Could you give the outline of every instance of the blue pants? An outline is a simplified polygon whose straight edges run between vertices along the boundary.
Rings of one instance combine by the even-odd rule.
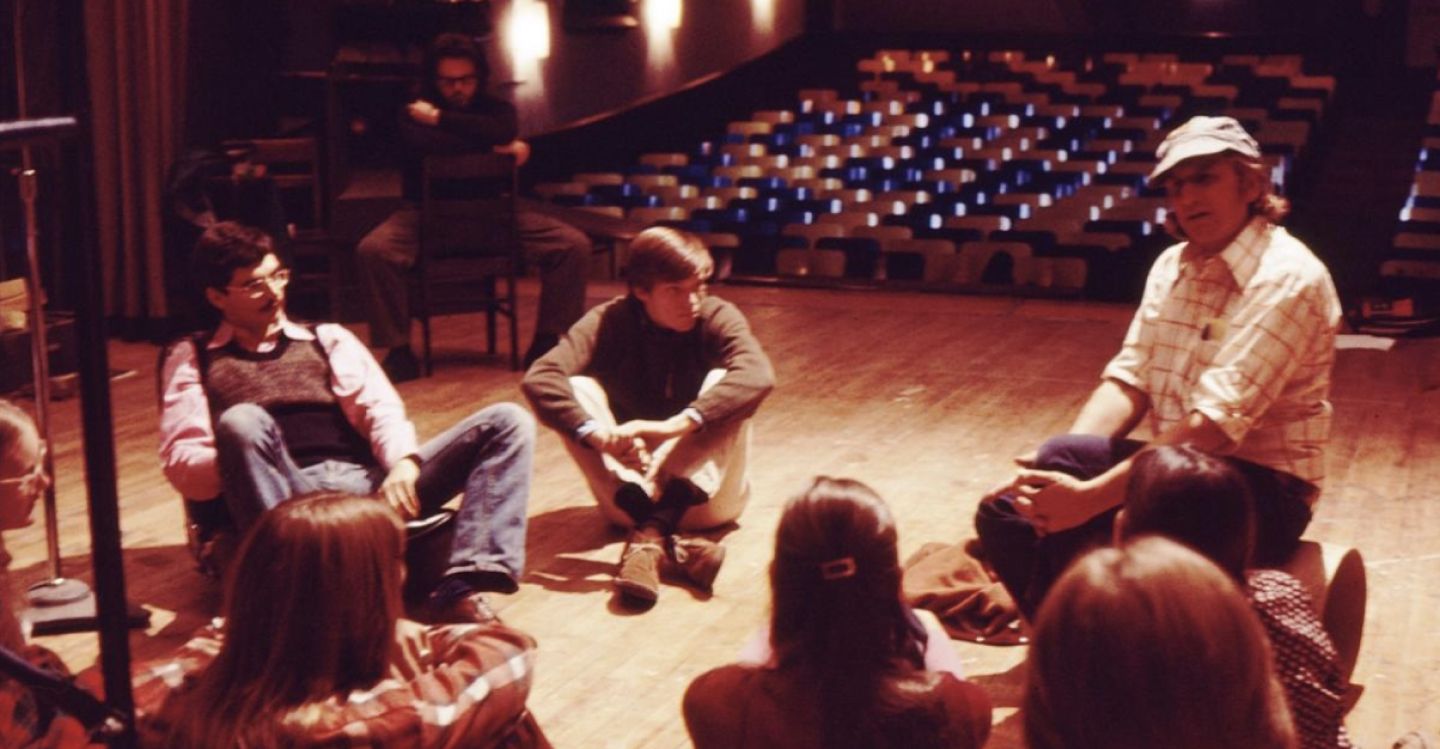
[[[502,402],[475,412],[418,449],[422,464],[416,486],[423,515],[436,511],[458,493],[462,495],[446,574],[469,572],[501,573],[516,585],[523,572],[528,498],[532,473],[535,423],[529,412],[514,404]],[[225,502],[239,530],[245,530],[265,511],[293,497],[322,489],[365,495],[374,494],[387,474],[379,466],[329,460],[302,468],[296,464],[285,445],[279,427],[269,413],[255,404],[239,404],[224,411],[216,425],[216,442]]]
[[[1075,528],[1041,536],[1014,507],[1014,495],[1004,494],[981,503],[975,515],[975,526],[986,558],[1027,619],[1033,620],[1045,595],[1070,562],[1092,549],[1111,543],[1116,507]],[[1276,567],[1293,555],[1312,515],[1307,500],[1316,487],[1291,475],[1239,459],[1226,459],[1248,482],[1256,505],[1256,543],[1251,566]],[[1037,452],[1037,468],[1061,472],[1084,480],[1099,475],[1138,452],[1145,444],[1134,440],[1107,438],[1089,435],[1062,435],[1046,441]]]

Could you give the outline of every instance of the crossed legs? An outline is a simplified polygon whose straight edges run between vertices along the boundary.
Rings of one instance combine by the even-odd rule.
[[[627,528],[636,527],[649,517],[639,499],[668,510],[666,489],[677,481],[690,486],[671,490],[670,498],[691,487],[703,494],[671,499],[671,503],[688,502],[673,524],[674,529],[692,530],[712,528],[737,520],[750,496],[747,469],[750,435],[748,420],[712,426],[653,447],[650,471],[642,473],[620,463],[617,459],[567,438],[564,442],[586,479],[603,515],[613,524]],[[605,427],[617,426],[604,389],[591,377],[571,377],[571,385],[582,408]],[[710,372],[701,390],[711,387],[724,374],[722,369]]]
[[[724,547],[707,539],[676,537],[675,530],[712,528],[737,520],[750,496],[746,467],[750,435],[748,420],[710,426],[652,447],[649,470],[638,471],[605,454],[569,438],[563,441],[585,476],[602,514],[613,524],[632,529],[615,577],[615,588],[628,600],[647,606],[657,599],[662,566],[667,564],[701,591],[709,591],[724,559]],[[571,377],[571,385],[582,408],[605,427],[618,426],[603,388],[591,377]],[[725,372],[717,369],[708,374],[701,391],[717,383]]]
[[[533,417],[517,405],[502,402],[477,411],[420,448],[421,468],[416,486],[424,514],[433,514],[458,493],[462,496],[445,577],[463,579],[468,590],[514,591],[523,572],[527,506],[532,469],[535,427]],[[300,469],[288,451],[278,424],[268,412],[255,404],[240,404],[225,411],[217,422],[216,442],[226,504],[239,530],[247,529],[263,512],[295,496],[321,489],[372,495],[386,475],[378,466],[330,460]]]
[[[1090,549],[1110,543],[1118,507],[1102,513],[1076,528],[1041,536],[1015,508],[1013,495],[1003,494],[980,503],[975,516],[975,528],[987,559],[1027,619],[1033,619],[1047,591],[1070,562]],[[1293,555],[1312,516],[1307,499],[1315,488],[1298,478],[1248,461],[1226,458],[1248,484],[1255,501],[1256,521],[1256,543],[1252,565],[1259,567],[1276,567]],[[1098,475],[1139,451],[1145,444],[1134,440],[1109,438],[1087,435],[1061,435],[1047,440],[1037,452],[1037,467],[1087,479]]]

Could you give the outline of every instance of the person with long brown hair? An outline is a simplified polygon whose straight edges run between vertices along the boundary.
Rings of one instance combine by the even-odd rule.
[[[1240,585],[1266,630],[1275,658],[1275,671],[1284,689],[1302,749],[1350,749],[1352,745],[1344,724],[1349,686],[1340,666],[1337,649],[1324,627],[1302,582],[1282,569],[1249,569],[1254,539],[1254,502],[1243,478],[1227,462],[1186,446],[1162,446],[1138,455],[1130,477],[1125,506],[1116,521],[1116,542],[1144,534],[1160,535],[1183,544],[1205,556]]]
[[[402,618],[404,528],[398,515],[382,501],[338,493],[326,493],[286,502],[262,515],[242,544],[227,581],[224,623],[191,641],[173,661],[139,669],[135,695],[145,744],[166,747],[356,747],[547,746],[524,706],[533,678],[534,640],[499,623],[424,626]]]
[[[1296,749],[1296,738],[1284,697],[1273,671],[1269,645],[1259,621],[1232,579],[1201,555],[1165,538],[1145,537],[1123,547],[1096,550],[1079,559],[1059,579],[1039,610],[1028,660],[1027,684],[1021,708],[1028,749]]]
[[[924,626],[901,599],[896,526],[887,506],[868,486],[855,480],[818,477],[806,491],[788,502],[778,528],[770,574],[773,597],[768,651],[751,662],[723,666],[700,676],[689,686],[684,699],[684,720],[697,749],[720,747],[840,747],[971,748],[983,746],[990,729],[990,701],[979,687],[958,678],[958,662],[942,629]]]

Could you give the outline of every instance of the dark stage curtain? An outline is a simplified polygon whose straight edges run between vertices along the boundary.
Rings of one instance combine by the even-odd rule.
[[[92,122],[98,235],[105,309],[118,332],[153,336],[164,330],[169,308],[165,292],[165,269],[163,231],[165,170],[182,148],[187,60],[185,45],[189,0],[92,0],[84,5]]]

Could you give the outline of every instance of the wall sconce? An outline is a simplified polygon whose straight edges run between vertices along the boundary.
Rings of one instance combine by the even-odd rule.
[[[767,36],[773,33],[775,22],[775,8],[776,0],[751,0],[751,15],[754,32]]]
[[[551,35],[548,5],[541,0],[514,0],[505,30],[506,44],[518,70],[528,67],[539,60],[548,58],[550,53]]]
[[[682,23],[683,9],[683,0],[646,0],[644,12],[647,29],[653,31],[678,29]]]

